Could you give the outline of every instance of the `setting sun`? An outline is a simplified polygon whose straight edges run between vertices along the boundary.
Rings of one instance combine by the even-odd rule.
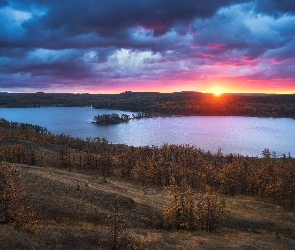
[[[216,89],[214,92],[215,97],[216,96],[219,96],[223,93],[219,90],[221,89]]]

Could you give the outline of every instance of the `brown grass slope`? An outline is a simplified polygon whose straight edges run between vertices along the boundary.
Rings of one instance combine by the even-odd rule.
[[[228,221],[224,229],[213,233],[178,231],[156,230],[155,225],[161,216],[162,208],[168,204],[171,198],[162,189],[149,188],[115,179],[108,178],[106,184],[102,177],[96,177],[88,173],[67,171],[54,168],[45,168],[23,165],[14,165],[20,170],[27,195],[26,204],[31,206],[37,214],[36,219],[40,220],[39,231],[33,234],[22,229],[14,229],[6,225],[0,225],[0,249],[99,249],[99,245],[104,247],[108,230],[105,225],[108,215],[112,214],[112,208],[115,201],[119,201],[129,226],[129,232],[140,249],[284,249],[295,249],[295,219],[294,214],[272,203],[250,197],[225,197],[229,212]]]

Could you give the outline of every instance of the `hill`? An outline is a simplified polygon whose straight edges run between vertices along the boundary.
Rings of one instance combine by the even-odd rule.
[[[100,246],[105,250],[109,230],[106,226],[108,216],[114,214],[113,206],[115,201],[119,201],[122,213],[128,223],[130,237],[134,239],[134,244],[140,249],[283,249],[295,249],[295,223],[294,214],[277,205],[267,201],[252,197],[241,196],[225,197],[229,213],[227,225],[222,229],[212,233],[169,230],[155,230],[156,222],[161,218],[162,208],[167,205],[172,198],[163,189],[140,186],[136,184],[112,178],[105,179],[88,171],[70,171],[53,168],[46,168],[17,164],[13,167],[20,171],[22,181],[27,194],[25,201],[26,205],[31,205],[36,214],[39,221],[39,229],[37,233],[31,233],[21,229],[14,229],[6,225],[0,225],[0,249],[96,249]]]

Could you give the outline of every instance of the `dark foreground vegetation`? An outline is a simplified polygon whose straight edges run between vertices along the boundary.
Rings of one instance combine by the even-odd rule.
[[[266,230],[273,235],[275,250],[281,242],[291,249],[295,243],[294,227],[292,223],[283,229],[275,224],[264,224],[263,219],[250,221],[248,217],[241,219],[241,214],[231,214],[230,209],[239,209],[240,199],[263,199],[264,203],[269,202],[288,214],[294,219],[295,197],[295,160],[285,155],[278,157],[265,148],[261,158],[247,157],[236,155],[223,155],[221,151],[215,153],[207,152],[189,145],[169,145],[165,144],[161,147],[137,147],[110,144],[104,139],[96,138],[84,140],[63,135],[54,135],[42,127],[8,121],[0,119],[0,198],[1,206],[0,245],[1,241],[2,232],[6,227],[11,237],[18,237],[15,230],[24,228],[40,240],[37,231],[47,234],[47,239],[57,237],[51,230],[57,226],[60,234],[64,236],[55,244],[73,249],[70,242],[75,242],[78,249],[84,246],[84,242],[96,249],[148,249],[149,243],[140,239],[140,235],[147,240],[146,235],[142,230],[162,230],[158,233],[153,231],[154,235],[149,237],[162,237],[162,244],[149,249],[169,249],[167,240],[180,229],[189,232],[221,232],[233,230],[259,230],[265,234]],[[11,241],[8,249],[25,248],[25,242],[20,242],[18,248]],[[44,249],[51,243],[32,242],[35,247],[41,244]],[[17,231],[21,236],[30,238],[25,231]],[[67,225],[67,236],[63,230],[62,225]],[[167,239],[163,236],[164,232],[171,235]],[[130,183],[138,186],[134,191]],[[278,241],[282,237],[289,242]],[[192,249],[188,246],[176,249]],[[81,230],[77,234],[77,224]],[[253,200],[249,204],[256,204]],[[129,235],[128,230],[134,233]],[[258,249],[271,249],[267,247]],[[22,186],[22,181],[27,184]]]
[[[114,109],[137,112],[143,112],[150,116],[167,115],[165,116],[180,115],[213,115],[226,116],[230,115],[237,116],[277,117],[282,117],[295,118],[295,95],[247,95],[225,94],[218,97],[211,94],[206,94],[195,92],[163,93],[138,93],[128,92],[126,93],[109,95],[105,94],[48,94],[44,93],[26,94],[0,94],[0,107],[29,107],[52,106],[74,107],[89,106],[100,109]]]

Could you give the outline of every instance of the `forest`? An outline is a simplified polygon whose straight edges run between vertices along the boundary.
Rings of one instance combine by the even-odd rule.
[[[15,163],[20,163],[32,165],[56,167],[66,169],[86,169],[99,172],[103,176],[115,176],[122,179],[135,181],[144,186],[149,185],[160,187],[167,187],[172,184],[185,189],[189,186],[194,190],[205,191],[207,187],[216,192],[228,195],[248,195],[269,198],[292,209],[295,209],[295,160],[289,156],[277,157],[275,153],[265,149],[261,158],[229,154],[224,156],[219,149],[217,153],[205,152],[201,149],[190,145],[172,145],[164,144],[160,147],[139,147],[109,144],[104,138],[88,138],[84,140],[64,135],[58,135],[50,133],[43,127],[7,121],[1,118],[0,123],[0,136],[1,140],[0,151],[0,160]],[[16,143],[22,141],[57,146],[57,154],[50,157],[30,143],[24,144]]]
[[[99,109],[112,109],[137,112],[143,112],[149,116],[171,116],[175,115],[186,116],[197,115],[212,116],[243,116],[266,117],[278,117],[295,118],[295,95],[271,94],[250,94],[246,95],[232,94],[225,94],[218,96],[197,92],[186,92],[164,93],[150,92],[152,93],[129,92],[125,92],[120,94],[53,94],[43,93],[21,94],[0,94],[0,107],[30,107],[53,106],[73,107],[90,106]]]

